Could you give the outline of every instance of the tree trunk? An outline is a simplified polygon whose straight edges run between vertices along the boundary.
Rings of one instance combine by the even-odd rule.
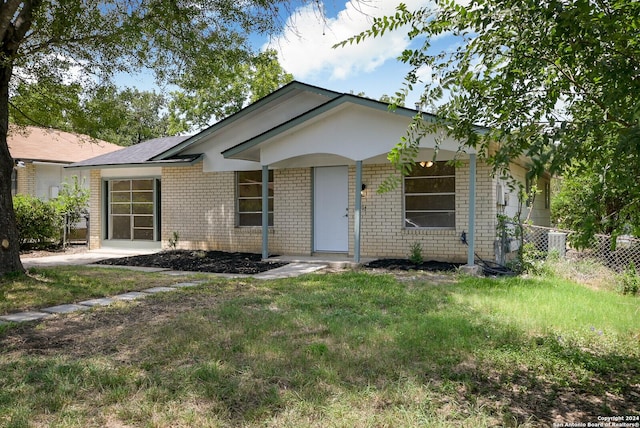
[[[25,272],[20,259],[18,234],[11,192],[11,177],[14,166],[14,162],[10,154],[7,143],[8,125],[9,82],[12,74],[12,66],[6,65],[0,65],[0,276],[13,272]]]

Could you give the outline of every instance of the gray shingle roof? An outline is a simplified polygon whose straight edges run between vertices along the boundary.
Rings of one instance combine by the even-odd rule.
[[[82,167],[119,165],[143,163],[181,143],[183,141],[189,138],[189,136],[173,136],[171,137],[163,137],[149,140],[132,146],[126,147],[120,150],[102,155],[79,162],[73,163],[68,167]]]

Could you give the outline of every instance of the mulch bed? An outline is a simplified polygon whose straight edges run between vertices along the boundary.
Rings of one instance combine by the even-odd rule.
[[[178,250],[170,250],[147,255],[143,255],[103,260],[96,263],[102,265],[153,267],[165,268],[175,270],[182,271],[239,274],[256,274],[286,265],[286,263],[262,261],[261,254],[234,252]]]
[[[102,260],[96,263],[102,265],[152,267],[157,267],[180,271],[238,274],[256,274],[286,265],[286,263],[262,261],[261,255],[253,253],[215,251],[190,250],[170,250],[152,254]],[[420,264],[416,264],[406,259],[379,259],[366,264],[365,268],[405,271],[413,270],[434,272],[441,271],[456,271],[462,263],[453,263],[433,261],[425,261]]]
[[[407,259],[378,259],[380,260],[375,260],[365,265],[365,267],[371,268],[393,270],[402,270],[406,271],[413,270],[419,270],[432,272],[441,271],[455,271],[464,263],[454,263],[434,261],[425,261],[420,264],[416,264]]]

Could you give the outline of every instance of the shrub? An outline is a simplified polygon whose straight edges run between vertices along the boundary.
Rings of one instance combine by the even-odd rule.
[[[421,242],[415,242],[411,245],[410,249],[409,260],[416,265],[420,265],[423,261],[422,247],[420,243]]]
[[[546,254],[538,249],[533,243],[525,243],[519,250],[518,255],[515,259],[508,262],[507,267],[517,273],[526,273],[534,275],[540,275],[549,273],[545,265],[546,258]]]
[[[632,261],[623,272],[617,276],[617,290],[622,294],[636,295],[640,288],[640,278],[637,273],[635,265]]]
[[[172,238],[171,236],[168,240],[168,247],[174,250],[176,249],[179,241],[179,234],[177,231],[173,231],[172,234]]]
[[[43,201],[33,196],[27,195],[18,195],[13,198],[14,209],[16,217],[19,239],[21,247],[29,245],[40,247],[60,242],[62,228],[63,222],[55,203]]]
[[[87,213],[87,206],[89,198],[89,190],[81,186],[77,176],[73,176],[72,182],[63,182],[58,197],[51,202],[59,213],[62,219],[66,217],[68,232],[71,233],[74,229],[76,224],[81,220],[83,215]]]

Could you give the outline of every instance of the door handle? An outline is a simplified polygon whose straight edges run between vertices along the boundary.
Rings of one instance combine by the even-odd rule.
[[[349,212],[347,207],[346,209],[346,212],[344,216],[342,217],[348,217],[349,216]]]

